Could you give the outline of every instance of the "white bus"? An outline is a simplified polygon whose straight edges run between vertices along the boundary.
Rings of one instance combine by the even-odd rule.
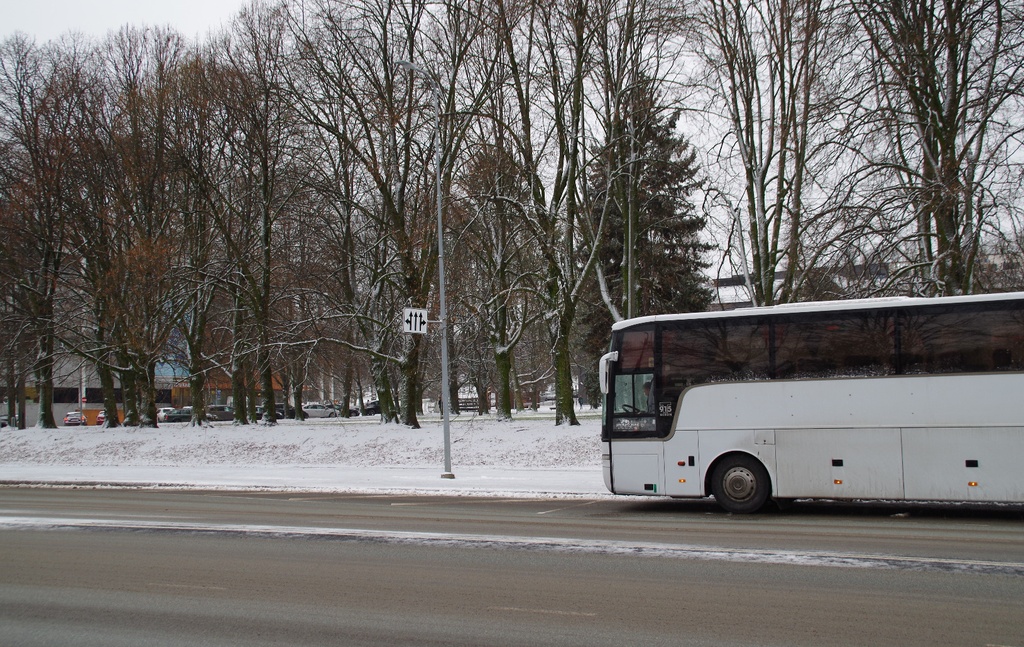
[[[767,501],[803,498],[1024,502],[1024,293],[923,299],[901,298],[801,304],[730,311],[644,317],[614,324],[610,351],[600,359],[601,384],[605,397],[602,431],[604,479],[611,493],[677,497],[711,496],[728,511],[742,513],[759,511]]]

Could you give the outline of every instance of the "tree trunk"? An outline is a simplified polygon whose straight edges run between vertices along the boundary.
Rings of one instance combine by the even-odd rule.
[[[17,388],[18,392],[18,429],[22,430],[26,429],[26,411],[27,407],[26,386],[26,379],[24,374],[18,375],[18,384]]]
[[[556,425],[567,424],[573,426],[580,424],[575,415],[575,410],[573,398],[572,371],[571,357],[569,345],[570,340],[568,328],[571,327],[573,317],[571,312],[562,312],[559,318],[559,330],[555,340],[553,349],[555,374],[555,398],[556,402],[555,419]]]
[[[345,366],[342,382],[342,387],[343,391],[341,416],[345,418],[350,417],[350,412],[353,404],[351,400],[351,396],[353,383],[353,373],[352,362],[347,362]]]
[[[126,368],[118,372],[122,389],[122,400],[124,408],[124,424],[127,426],[139,427],[138,393],[136,378],[134,371],[130,368]],[[122,355],[120,359],[123,365],[127,365],[126,358]]]
[[[394,400],[393,392],[387,370],[387,363],[383,360],[375,358],[371,361],[371,369],[376,387],[380,413],[384,422],[399,422],[397,409]]]
[[[403,379],[403,397],[404,402],[402,406],[403,416],[402,423],[413,429],[421,428],[418,422],[416,403],[419,399],[420,388],[419,383],[419,359],[421,343],[421,335],[409,335],[411,338],[410,347],[400,366]]]
[[[497,381],[496,414],[499,419],[510,419],[512,416],[512,397],[511,380],[512,364],[510,353],[505,349],[499,349],[495,354],[495,361],[497,373]]]
[[[485,415],[490,412],[489,391],[485,382],[482,379],[477,381],[476,385],[478,408],[478,413],[481,415]]]
[[[39,401],[39,411],[37,427],[50,429],[57,427],[53,412],[53,356],[54,340],[52,335],[45,331],[39,336],[37,360],[35,371]]]
[[[267,425],[275,425],[277,421],[276,407],[273,378],[268,349],[265,345],[261,344],[258,354],[260,377],[262,388],[262,398],[264,409],[264,414],[263,418]]]
[[[206,418],[206,374],[202,370],[198,370],[193,366],[189,380],[189,384],[193,410],[193,422],[197,424],[202,424]]]
[[[243,327],[244,319],[241,300],[236,289],[233,284],[229,291],[231,296],[234,312],[232,319],[232,335],[233,341],[231,353],[231,368],[232,402],[234,413],[234,423],[239,424],[247,424],[250,420],[254,421],[254,400],[249,398],[248,383],[252,380],[248,377],[250,366],[242,353]]]
[[[232,388],[232,404],[235,424],[248,424],[250,420],[249,401],[245,382],[241,365],[237,358],[232,358],[231,384]]]
[[[299,380],[298,378],[293,378],[292,383],[292,395],[294,410],[294,416],[296,421],[301,421],[306,419],[305,413],[302,407],[303,401],[304,382]]]
[[[142,404],[143,408],[140,425],[141,426],[157,428],[157,421],[156,416],[157,412],[156,401],[155,374],[156,360],[151,360],[147,362],[143,374]],[[193,422],[195,419],[195,413],[193,410]]]
[[[247,400],[249,419],[253,422],[259,422],[258,408],[260,400],[259,393],[259,377],[253,365],[247,360],[242,360],[244,388]]]
[[[16,408],[19,400],[19,386],[20,376],[16,370],[16,363],[14,357],[12,356],[8,358],[7,367],[7,376],[6,391],[7,409],[5,415],[7,416],[8,424],[13,428],[15,425],[15,420],[18,415]]]
[[[114,381],[114,376],[113,372],[105,362],[97,364],[96,368],[100,381],[104,405],[105,419],[104,426],[108,428],[115,428],[120,426],[118,410],[118,403]]]

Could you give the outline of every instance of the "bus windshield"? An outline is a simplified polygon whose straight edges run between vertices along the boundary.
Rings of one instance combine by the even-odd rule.
[[[656,405],[652,390],[655,367],[655,333],[653,329],[628,330],[616,339],[618,363],[616,367],[614,380],[611,385],[612,403],[611,412],[615,431],[634,436],[639,433],[650,435],[656,431],[655,411]]]

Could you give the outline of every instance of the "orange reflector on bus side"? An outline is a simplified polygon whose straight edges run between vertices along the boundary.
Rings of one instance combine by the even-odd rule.
[[[835,485],[842,485],[843,483],[843,481],[839,479],[834,480],[834,482]]]
[[[679,479],[679,483],[686,483],[686,479]]]
[[[978,482],[972,481],[967,484],[971,487],[975,487],[978,486]]]

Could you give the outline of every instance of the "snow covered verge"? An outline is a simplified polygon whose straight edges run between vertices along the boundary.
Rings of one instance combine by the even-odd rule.
[[[599,417],[581,414],[581,426],[555,426],[551,416],[524,416],[503,422],[488,416],[459,416],[450,421],[451,461],[455,479],[440,479],[444,464],[442,423],[437,419],[421,420],[422,429],[380,423],[377,419],[283,421],[276,426],[217,423],[197,428],[181,423],[163,423],[158,429],[79,427],[52,429],[0,430],[0,483],[67,485],[340,491],[416,491],[437,493],[556,496],[605,494],[600,465]]]

